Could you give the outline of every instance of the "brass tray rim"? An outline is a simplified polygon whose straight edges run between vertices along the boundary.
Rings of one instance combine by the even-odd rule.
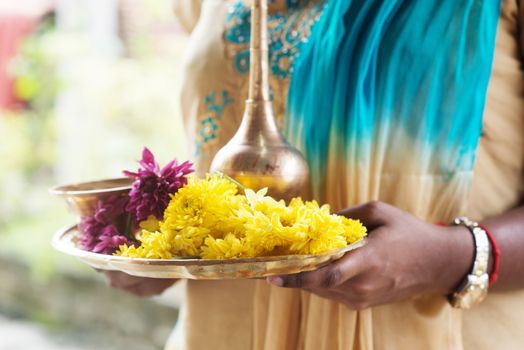
[[[132,182],[133,180],[127,177],[118,177],[114,178],[108,178],[90,181],[78,182],[71,183],[61,184],[51,187],[48,191],[52,194],[60,197],[69,196],[87,196],[97,194],[102,194],[106,193],[123,191],[132,189]],[[88,184],[92,183],[93,184],[101,183],[109,181],[119,181],[127,180],[131,183],[129,185],[112,187],[104,188],[95,188],[87,190],[68,190],[65,188]]]
[[[78,224],[64,226],[54,234],[51,243],[54,249],[61,252],[78,258],[97,259],[103,260],[107,263],[116,262],[124,262],[139,265],[174,266],[200,266],[223,265],[231,265],[251,263],[262,263],[279,262],[287,260],[304,260],[313,258],[318,259],[323,257],[346,253],[366,245],[368,238],[364,238],[349,245],[343,248],[320,255],[285,255],[262,257],[243,258],[221,259],[213,259],[187,258],[181,257],[174,259],[160,259],[138,258],[133,258],[102,254],[86,251],[70,245],[64,242],[63,237],[70,233],[71,231],[78,230]]]

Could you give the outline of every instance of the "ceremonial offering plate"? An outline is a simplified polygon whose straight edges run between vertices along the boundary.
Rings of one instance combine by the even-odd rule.
[[[261,278],[273,275],[293,274],[317,269],[331,262],[341,258],[345,253],[365,245],[365,239],[354,243],[342,249],[323,255],[295,255],[213,260],[194,258],[164,259],[154,259],[132,258],[100,254],[84,251],[78,247],[80,233],[76,225],[59,230],[54,236],[52,243],[55,249],[62,252],[75,257],[94,268],[104,270],[120,271],[134,276],[154,278],[163,278],[180,279],[178,278],[215,280],[224,279]]]

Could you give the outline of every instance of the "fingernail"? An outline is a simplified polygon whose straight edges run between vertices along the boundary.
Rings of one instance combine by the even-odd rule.
[[[284,281],[282,277],[276,276],[271,276],[267,278],[267,282],[273,285],[281,287],[284,285]]]

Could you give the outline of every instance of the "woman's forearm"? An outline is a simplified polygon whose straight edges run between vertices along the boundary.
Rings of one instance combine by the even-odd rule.
[[[492,290],[496,291],[516,289],[524,288],[524,206],[498,216],[482,221],[482,223],[493,235],[501,252],[500,260],[499,279],[492,285]]]

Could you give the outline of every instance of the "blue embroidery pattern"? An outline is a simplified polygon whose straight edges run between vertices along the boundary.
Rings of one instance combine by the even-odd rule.
[[[303,43],[306,42],[312,27],[320,16],[326,1],[292,0],[286,0],[286,8],[293,11],[270,13],[268,19],[269,61],[271,73],[279,79],[287,79],[292,71],[293,65]],[[226,42],[231,44],[230,52],[235,70],[243,75],[249,71],[249,49],[251,17],[250,8],[241,0],[231,6],[226,21],[226,29],[224,35]]]
[[[224,111],[224,108],[228,105],[232,103],[233,101],[228,95],[228,91],[223,90],[221,93],[222,103],[217,103],[216,100],[216,92],[213,92],[209,95],[204,98],[204,103],[206,104],[208,111],[213,112],[216,116],[217,119],[220,119]]]
[[[208,142],[216,138],[216,131],[218,127],[216,123],[211,116],[207,118],[202,120],[201,122],[201,126],[200,135],[202,138],[204,142]]]
[[[204,117],[200,119],[198,137],[196,141],[196,146],[195,153],[197,156],[201,153],[201,149],[203,145],[217,138],[218,122],[221,118],[224,112],[225,107],[233,103],[233,100],[225,89],[220,92],[221,103],[217,101],[217,92],[212,92],[204,98],[204,104],[206,105],[207,111]]]

